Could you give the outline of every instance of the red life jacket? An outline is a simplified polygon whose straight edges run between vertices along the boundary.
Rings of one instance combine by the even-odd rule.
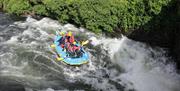
[[[65,37],[65,43],[67,44],[66,48],[67,46],[68,51],[73,52],[74,51],[73,48],[73,44],[72,46],[73,42],[75,42],[74,36],[73,35],[69,36],[68,33],[67,33]]]
[[[65,45],[63,44],[61,44],[61,46],[63,49]]]
[[[76,40],[74,40],[74,36],[66,36],[65,43],[70,42],[68,43],[72,43]]]
[[[68,51],[73,52],[73,49],[70,43],[68,41],[66,46],[68,50]]]
[[[77,46],[73,45],[72,49],[73,51],[80,50],[80,46]]]

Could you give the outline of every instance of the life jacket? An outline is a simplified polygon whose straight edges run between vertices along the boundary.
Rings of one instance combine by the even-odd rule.
[[[72,43],[76,40],[74,40],[74,36],[73,35],[71,36],[65,36],[66,38],[65,39],[65,43],[70,42],[68,43]]]
[[[72,49],[73,51],[80,50],[80,46],[73,45]]]
[[[66,47],[69,52],[73,52],[78,51],[80,50],[80,46],[78,46],[73,44],[69,44],[71,43],[67,42]]]
[[[73,49],[70,43],[68,41],[66,44],[66,47],[69,52],[73,52]]]
[[[63,49],[65,46],[65,44],[60,44],[60,45]]]

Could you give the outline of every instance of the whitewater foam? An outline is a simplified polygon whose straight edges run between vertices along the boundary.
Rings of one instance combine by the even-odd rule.
[[[115,38],[113,42],[108,39],[104,41],[107,41],[104,44],[105,50],[106,48],[111,55],[112,53],[111,58],[113,63],[118,64],[120,68],[126,71],[118,76],[114,77],[111,78],[121,79],[121,81],[120,83],[124,85],[128,89],[134,89],[138,91],[176,91],[180,90],[180,85],[179,87],[180,81],[180,75],[176,73],[176,70],[174,64],[171,63],[167,64],[166,65],[167,61],[172,60],[165,57],[164,49],[158,48],[158,50],[155,50],[148,46],[144,44],[130,40],[125,37],[124,37],[118,41],[120,42],[119,43],[115,43],[116,41],[118,42]],[[113,45],[108,45],[111,44]]]
[[[3,43],[9,50],[7,50],[0,55],[0,64],[1,72],[0,76],[7,76],[9,75],[15,79],[23,84],[27,83],[31,86],[41,86],[45,88],[38,90],[41,91],[58,91],[52,87],[57,85],[57,88],[68,89],[68,85],[66,88],[61,84],[71,85],[73,88],[72,84],[82,83],[89,86],[94,90],[113,91],[125,90],[126,91],[130,90],[145,91],[180,91],[180,76],[176,72],[174,64],[166,62],[173,60],[165,56],[166,51],[161,48],[152,48],[145,44],[130,40],[126,37],[122,36],[122,38],[108,38],[101,36],[97,37],[94,33],[90,32],[85,29],[81,28],[79,29],[74,26],[70,24],[64,25],[64,26],[55,21],[48,18],[44,18],[40,20],[38,20],[28,17],[26,21],[16,22],[12,25],[17,27],[24,28],[21,33],[16,34],[12,35],[10,39]],[[53,54],[49,53],[49,45],[53,42],[49,35],[58,30],[66,31],[71,30],[77,34],[86,35],[87,39],[91,40],[92,48],[84,48],[88,52],[90,56],[90,62],[86,65],[78,67],[72,67],[56,62],[52,56]],[[33,79],[34,78],[39,78],[39,80]],[[30,91],[34,88],[26,90]],[[83,90],[87,87],[82,87]],[[9,55],[8,57],[5,55]]]

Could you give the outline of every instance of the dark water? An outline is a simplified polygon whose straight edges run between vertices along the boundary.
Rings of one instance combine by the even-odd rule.
[[[160,48],[152,48],[144,44],[133,41],[123,37],[120,39],[115,39],[102,37],[98,37],[94,34],[82,29],[79,29],[68,24],[63,26],[58,23],[57,21],[46,18],[40,20],[36,20],[32,18],[28,17],[26,20],[16,21],[10,17],[4,14],[0,13],[0,91],[54,91],[65,90],[98,91],[130,91],[134,90],[141,91],[179,91],[180,77],[172,63],[165,63],[171,59],[165,56],[166,51]],[[56,61],[53,55],[49,46],[53,42],[51,34],[56,32],[54,31],[59,29],[63,29],[64,31],[73,30],[76,35],[82,40],[85,39],[93,39],[92,45],[85,46],[85,50],[89,53],[90,59],[88,64],[80,66],[70,66]]]

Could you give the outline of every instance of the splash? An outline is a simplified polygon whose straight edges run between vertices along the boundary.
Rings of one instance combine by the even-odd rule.
[[[125,85],[126,89],[133,89],[139,91],[176,91],[180,90],[179,83],[180,85],[180,75],[176,73],[176,71],[175,67],[173,63],[169,63],[167,62],[172,60],[171,59],[165,56],[166,51],[160,48],[152,48],[142,43],[136,42],[129,39],[125,37],[119,40],[114,39],[112,43],[109,38],[106,42],[107,43],[103,43],[105,48],[109,51],[111,55],[111,61],[119,66],[123,71],[122,73],[116,76],[112,76],[113,80],[118,81],[116,80],[121,79],[122,80],[118,83]],[[109,44],[113,43],[113,45],[109,45]],[[111,48],[114,47],[116,48]]]

